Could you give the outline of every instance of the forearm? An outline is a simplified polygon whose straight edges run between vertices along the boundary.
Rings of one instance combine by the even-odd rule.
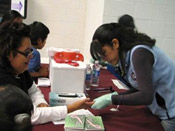
[[[31,87],[28,89],[28,93],[34,105],[37,106],[41,103],[46,103],[47,105],[47,103],[44,98],[44,96],[41,92],[39,88],[38,88],[34,82],[33,83],[32,87]]]
[[[64,119],[66,117],[67,113],[67,108],[66,106],[62,106],[48,107],[37,107],[35,106],[33,114],[32,113],[31,121],[33,125],[46,123],[48,122]]]
[[[130,89],[124,92],[118,93],[120,95],[124,95],[133,93],[139,91],[133,88],[131,89]]]
[[[128,94],[118,95],[113,95],[112,98],[112,103],[115,105],[148,105],[152,103],[152,97],[150,97],[152,94],[149,95],[138,91],[138,92]]]
[[[153,94],[154,92],[152,86],[152,67],[154,59],[152,53],[144,49],[137,49],[133,54],[132,60],[133,58],[133,64],[135,71],[136,78],[138,86],[138,91],[136,92],[129,92],[129,94],[125,93],[126,94],[120,94],[117,96],[113,96],[112,98],[113,104],[131,105],[148,105],[152,103],[153,98]]]
[[[67,106],[67,109],[68,113],[72,112],[79,109],[86,109],[87,107],[91,107],[93,103],[94,105],[94,103],[92,100],[91,102],[89,98],[84,98],[86,99],[82,99],[75,102]]]
[[[37,77],[41,76],[39,72],[30,72],[30,75],[33,77]]]
[[[68,113],[70,113],[76,110],[77,110],[72,104],[70,105],[68,105],[67,108]]]

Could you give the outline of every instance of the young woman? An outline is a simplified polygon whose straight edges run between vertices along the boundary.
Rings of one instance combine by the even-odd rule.
[[[84,99],[67,106],[48,107],[48,105],[44,98],[44,97],[40,90],[36,86],[31,77],[29,74],[28,69],[29,62],[32,57],[32,53],[33,51],[31,46],[30,35],[30,27],[24,24],[14,23],[8,23],[6,24],[0,28],[0,81],[0,85],[11,84],[16,86],[20,88],[27,94],[28,94],[32,101],[34,106],[34,112],[32,115],[32,124],[36,124],[45,123],[50,121],[62,119],[66,117],[67,113],[71,112],[78,109],[85,108],[92,105],[93,103],[94,102],[89,102],[89,99]],[[45,108],[40,108],[43,107]]]
[[[120,105],[147,105],[151,112],[159,117],[163,126],[166,131],[175,130],[175,83],[175,66],[171,60],[157,47],[155,45],[155,40],[146,35],[130,29],[117,23],[110,23],[108,24],[103,24],[95,31],[91,45],[91,54],[94,59],[102,59],[108,62],[113,65],[118,65],[120,72],[120,77],[133,89],[129,91],[119,95],[108,94],[95,99],[95,103],[93,104],[92,108],[97,109],[103,108],[111,104]]]

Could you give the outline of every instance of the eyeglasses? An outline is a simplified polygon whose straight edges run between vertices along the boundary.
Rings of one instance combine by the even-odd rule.
[[[14,50],[19,53],[27,58],[28,58],[32,55],[33,51],[33,49],[31,48],[29,49],[24,52],[18,51],[20,50]]]

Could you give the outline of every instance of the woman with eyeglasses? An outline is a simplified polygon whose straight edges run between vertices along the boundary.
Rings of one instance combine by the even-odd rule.
[[[7,23],[1,27],[0,28],[0,86],[3,85],[9,84],[14,85],[18,87],[23,90],[26,94],[28,94],[32,101],[34,106],[34,111],[31,118],[32,124],[36,124],[45,123],[51,121],[58,120],[62,119],[66,117],[67,113],[77,110],[77,109],[86,108],[92,105],[93,103],[94,102],[89,102],[89,98],[81,100],[67,106],[63,106],[49,107],[48,103],[45,100],[43,95],[40,90],[36,86],[31,77],[28,71],[28,68],[29,62],[32,57],[32,52],[30,36],[30,28],[28,25],[16,23]]]
[[[99,109],[104,108],[110,104],[119,105],[129,105],[133,106],[142,105],[147,105],[151,112],[159,117],[161,121],[163,128],[167,131],[175,131],[175,70],[175,66],[173,62],[155,45],[156,41],[145,34],[139,33],[136,31],[128,29],[128,28],[117,23],[107,23],[109,24],[104,24],[97,28],[93,36],[90,49],[93,59],[98,60],[102,59],[113,65],[118,65],[120,70],[120,76],[129,86],[131,90],[126,92],[117,94],[115,91],[115,93],[107,94],[95,99],[95,102],[92,107],[94,109]]]

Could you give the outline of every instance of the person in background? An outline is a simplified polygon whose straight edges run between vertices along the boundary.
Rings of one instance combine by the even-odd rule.
[[[31,38],[31,42],[33,51],[33,57],[30,59],[28,71],[29,71],[31,76],[36,80],[37,77],[47,77],[48,75],[48,68],[44,66],[41,65],[40,54],[38,50],[36,49],[41,49],[45,46],[47,38],[48,35],[50,31],[49,30],[47,26],[40,22],[34,21],[36,22],[33,22],[30,26],[31,30],[30,34]]]
[[[8,11],[4,14],[2,18],[1,25],[6,24],[4,23],[11,22],[9,23],[13,22],[22,23],[23,22],[23,18],[21,14],[18,12],[14,10],[10,10]]]
[[[92,106],[93,109],[99,109],[104,108],[110,104],[117,105],[129,105],[133,106],[142,105],[147,105],[151,112],[155,115],[159,117],[162,125],[165,131],[174,131],[175,129],[175,81],[175,65],[169,57],[161,50],[155,45],[155,40],[146,35],[130,29],[117,23],[108,23],[102,25],[98,27],[93,36],[90,49],[91,55],[95,60],[102,59],[108,62],[113,65],[118,64],[120,69],[120,76],[127,82],[129,86],[132,90],[127,91],[123,93],[118,94],[117,92],[109,94],[104,95],[94,100],[95,102]]]
[[[26,93],[25,93],[19,88],[13,85],[8,85],[10,84],[6,85],[0,86],[0,106],[0,127],[1,131],[32,131],[31,118],[31,113],[33,109],[33,105],[31,100]]]
[[[0,86],[8,84],[11,84],[23,90],[29,96],[32,101],[34,108],[34,110],[32,114],[31,119],[32,124],[39,124],[61,119],[65,118],[67,114],[78,109],[90,107],[93,103],[94,102],[90,102],[89,98],[84,99],[77,101],[74,103],[67,106],[63,106],[49,107],[48,103],[45,100],[43,95],[40,90],[32,79],[28,71],[28,67],[30,59],[32,58],[32,54],[33,50],[31,45],[30,36],[30,26],[26,25],[22,23],[21,24],[17,23],[6,23],[6,24],[0,27],[0,81]]]

